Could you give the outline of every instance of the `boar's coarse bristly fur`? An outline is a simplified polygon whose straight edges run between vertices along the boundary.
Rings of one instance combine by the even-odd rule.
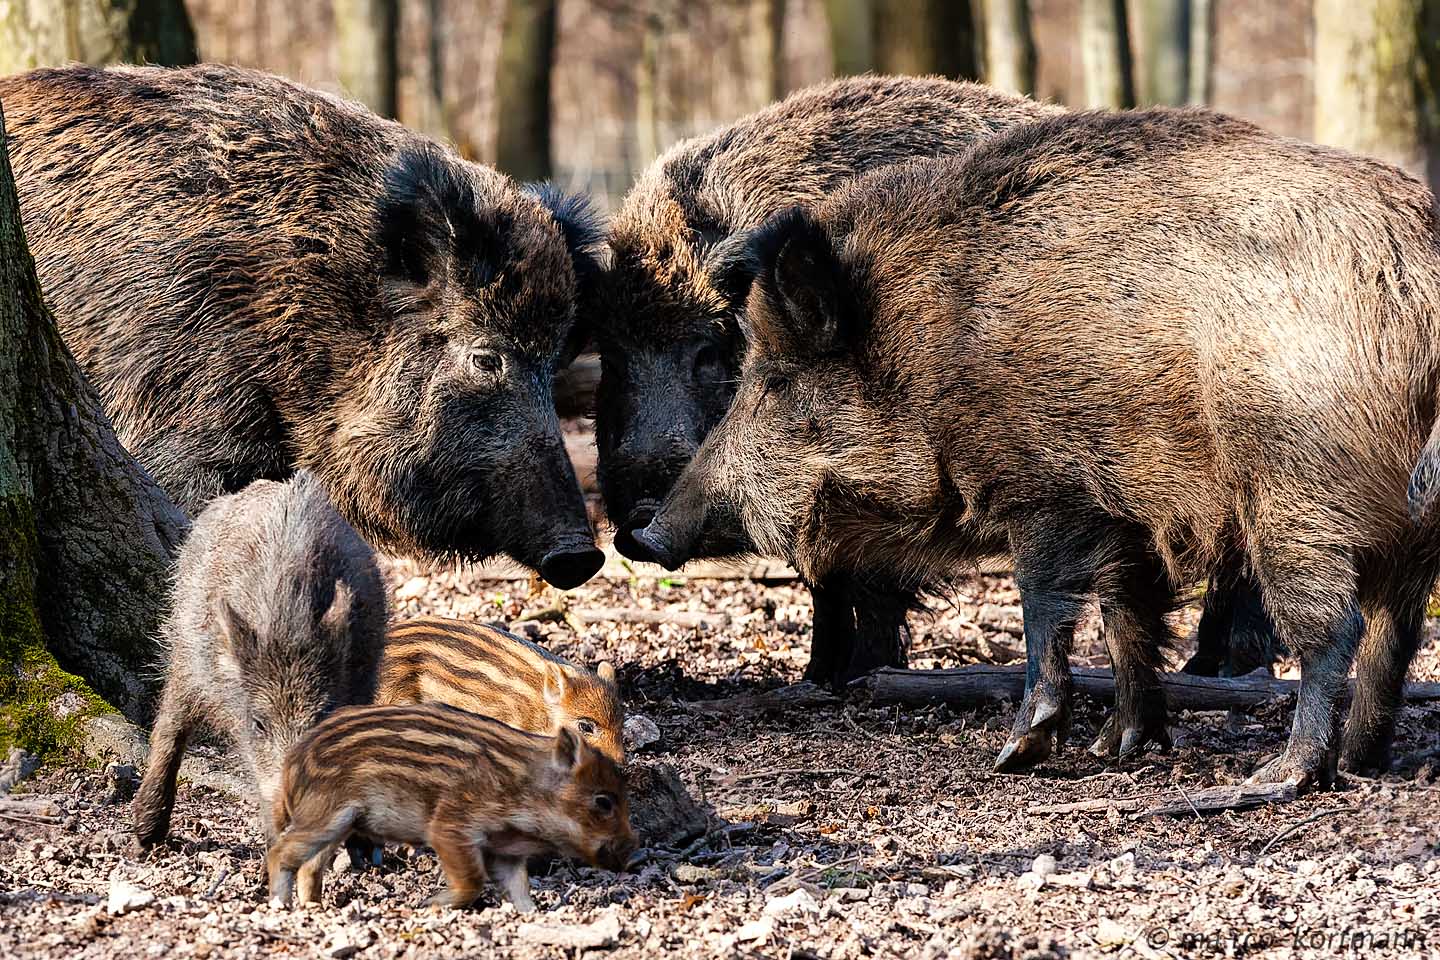
[[[364,706],[337,711],[294,748],[286,763],[283,789],[276,798],[274,816],[279,835],[267,854],[271,899],[289,906],[297,872],[301,901],[320,901],[324,874],[338,845],[354,831],[380,840],[431,846],[441,863],[449,888],[430,901],[460,908],[472,904],[492,875],[518,909],[533,910],[525,858],[555,852],[614,870],[622,870],[634,846],[623,774],[618,766],[564,727],[556,737],[541,737],[513,729],[492,719],[440,704],[413,706]]]
[[[510,726],[536,734],[555,735],[561,727],[573,727],[585,741],[618,764],[625,763],[623,736],[624,713],[611,663],[601,663],[598,675],[579,667],[539,645],[496,627],[440,617],[420,617],[392,625],[387,637],[375,703],[393,705],[438,702],[493,718]]]
[[[315,723],[337,706],[369,702],[374,695],[387,620],[387,591],[370,548],[331,507],[318,481],[303,470],[288,482],[257,481],[240,492],[217,499],[199,516],[179,558],[171,611],[161,631],[168,658],[167,677],[151,739],[149,762],[133,807],[135,835],[147,847],[167,837],[177,774],[189,735],[206,727],[234,744],[253,777],[266,834],[285,753]]]
[[[1342,751],[1346,766],[1368,770],[1387,763],[1394,711],[1439,563],[1435,518],[1427,512],[1440,372],[1440,267],[1431,192],[1383,163],[1266,134],[1251,125],[1204,111],[1151,111],[1056,116],[1000,135],[959,160],[914,162],[869,175],[817,209],[781,215],[753,237],[748,256],[758,266],[746,309],[750,347],[736,402],[643,536],[658,551],[683,555],[712,512],[735,514],[760,549],[788,557],[813,580],[837,568],[884,568],[917,585],[995,549],[1015,555],[1031,669],[1024,704],[1001,762],[1044,757],[1056,717],[1068,717],[1070,634],[1085,597],[1097,593],[1117,678],[1117,708],[1095,748],[1107,754],[1166,739],[1164,702],[1155,672],[1175,591],[1227,563],[1243,564],[1303,672],[1294,725],[1285,753],[1256,774],[1261,780],[1325,781]],[[1354,657],[1357,689],[1341,746],[1337,707]]]
[[[547,189],[533,191],[350,103],[261,73],[218,65],[183,69],[74,67],[0,78],[24,223],[43,286],[68,344],[93,381],[126,446],[190,512],[258,478],[283,479],[299,466],[313,470],[342,514],[371,540],[406,552],[477,559],[504,550],[567,587],[584,580],[600,563],[553,409],[550,378],[573,351],[575,305],[583,282],[595,272],[596,225],[583,205]]]
[[[1023,122],[1059,113],[1061,109],[974,84],[919,77],[861,77],[834,81],[803,90],[716,133],[681,143],[654,162],[625,198],[609,232],[613,261],[600,282],[590,311],[603,366],[596,411],[599,479],[620,551],[638,559],[651,559],[635,546],[630,532],[644,526],[732,399],[745,343],[738,322],[746,286],[736,286],[735,273],[744,273],[743,233],[789,205],[816,203],[856,175],[908,158],[958,154],[976,141]],[[904,617],[913,600],[874,570],[863,581],[815,583],[816,619],[808,680],[838,683],[877,666],[905,662]],[[754,549],[739,530],[714,530],[695,555],[718,555]]]

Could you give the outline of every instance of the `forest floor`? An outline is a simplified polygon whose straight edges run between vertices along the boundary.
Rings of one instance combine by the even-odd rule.
[[[591,664],[604,657],[618,663],[629,710],[655,721],[661,740],[632,762],[671,764],[712,817],[710,832],[680,849],[653,848],[624,876],[565,865],[534,881],[540,913],[525,918],[489,899],[467,912],[420,906],[441,880],[429,852],[391,851],[378,872],[333,871],[323,907],[284,912],[264,903],[261,839],[248,804],[198,787],[182,786],[169,847],[142,857],[130,839],[128,812],[97,769],[77,765],[44,769],[12,795],[54,802],[55,823],[0,817],[0,957],[178,957],[707,956],[980,958],[1282,956],[1440,956],[1440,795],[1434,763],[1260,809],[1134,820],[1116,810],[1063,814],[1032,813],[1031,806],[1236,783],[1282,744],[1290,706],[1280,701],[1245,718],[1209,713],[1174,715],[1175,749],[1119,766],[1102,764],[1080,749],[1098,727],[1101,707],[1082,699],[1071,748],[1026,776],[996,775],[990,768],[1011,719],[1006,705],[968,711],[876,706],[858,693],[835,705],[718,718],[686,707],[693,702],[774,688],[798,680],[808,653],[809,597],[799,584],[655,577],[598,581],[565,595],[519,580],[480,580],[462,573],[424,574],[404,563],[391,565],[398,616],[433,613],[515,622],[548,610],[524,627],[560,653]],[[915,667],[1010,661],[1018,656],[1018,594],[1007,576],[981,576],[931,613],[913,617]],[[1440,744],[1440,710],[1411,706],[1404,711],[1397,753],[1411,755]],[[1440,680],[1440,633],[1433,626],[1412,680]],[[1077,643],[1077,665],[1105,665],[1093,624]],[[594,615],[631,609],[667,611],[660,623],[623,622]],[[1177,617],[1181,637],[1193,627],[1193,609]]]

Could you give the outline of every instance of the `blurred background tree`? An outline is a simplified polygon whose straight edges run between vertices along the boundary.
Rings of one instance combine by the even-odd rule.
[[[196,36],[182,0],[8,0],[0,5],[0,75],[38,67],[75,61],[92,64],[139,62],[179,65],[197,62]]]
[[[987,83],[1005,90],[1028,95],[1034,93],[1036,77],[1036,51],[1032,30],[1029,0],[983,0],[984,77]]]
[[[344,91],[382,116],[393,118],[397,116],[398,32],[398,0],[333,0],[336,42],[338,49],[338,80]]]

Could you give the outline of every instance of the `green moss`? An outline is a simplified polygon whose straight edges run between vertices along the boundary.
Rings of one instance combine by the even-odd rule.
[[[108,709],[83,680],[61,669],[47,649],[36,609],[34,563],[37,547],[34,523],[28,500],[14,495],[0,498],[0,568],[0,754],[16,745],[44,757],[63,753],[77,745],[83,719]],[[55,715],[52,705],[57,698],[71,692],[84,700],[84,706],[62,718]]]

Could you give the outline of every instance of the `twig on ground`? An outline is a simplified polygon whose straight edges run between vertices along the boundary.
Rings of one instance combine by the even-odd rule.
[[[1330,816],[1347,813],[1358,813],[1358,807],[1342,807],[1319,812],[1300,821],[1283,831],[1266,843],[1256,859],[1263,858],[1276,845],[1305,827],[1317,821]]]

